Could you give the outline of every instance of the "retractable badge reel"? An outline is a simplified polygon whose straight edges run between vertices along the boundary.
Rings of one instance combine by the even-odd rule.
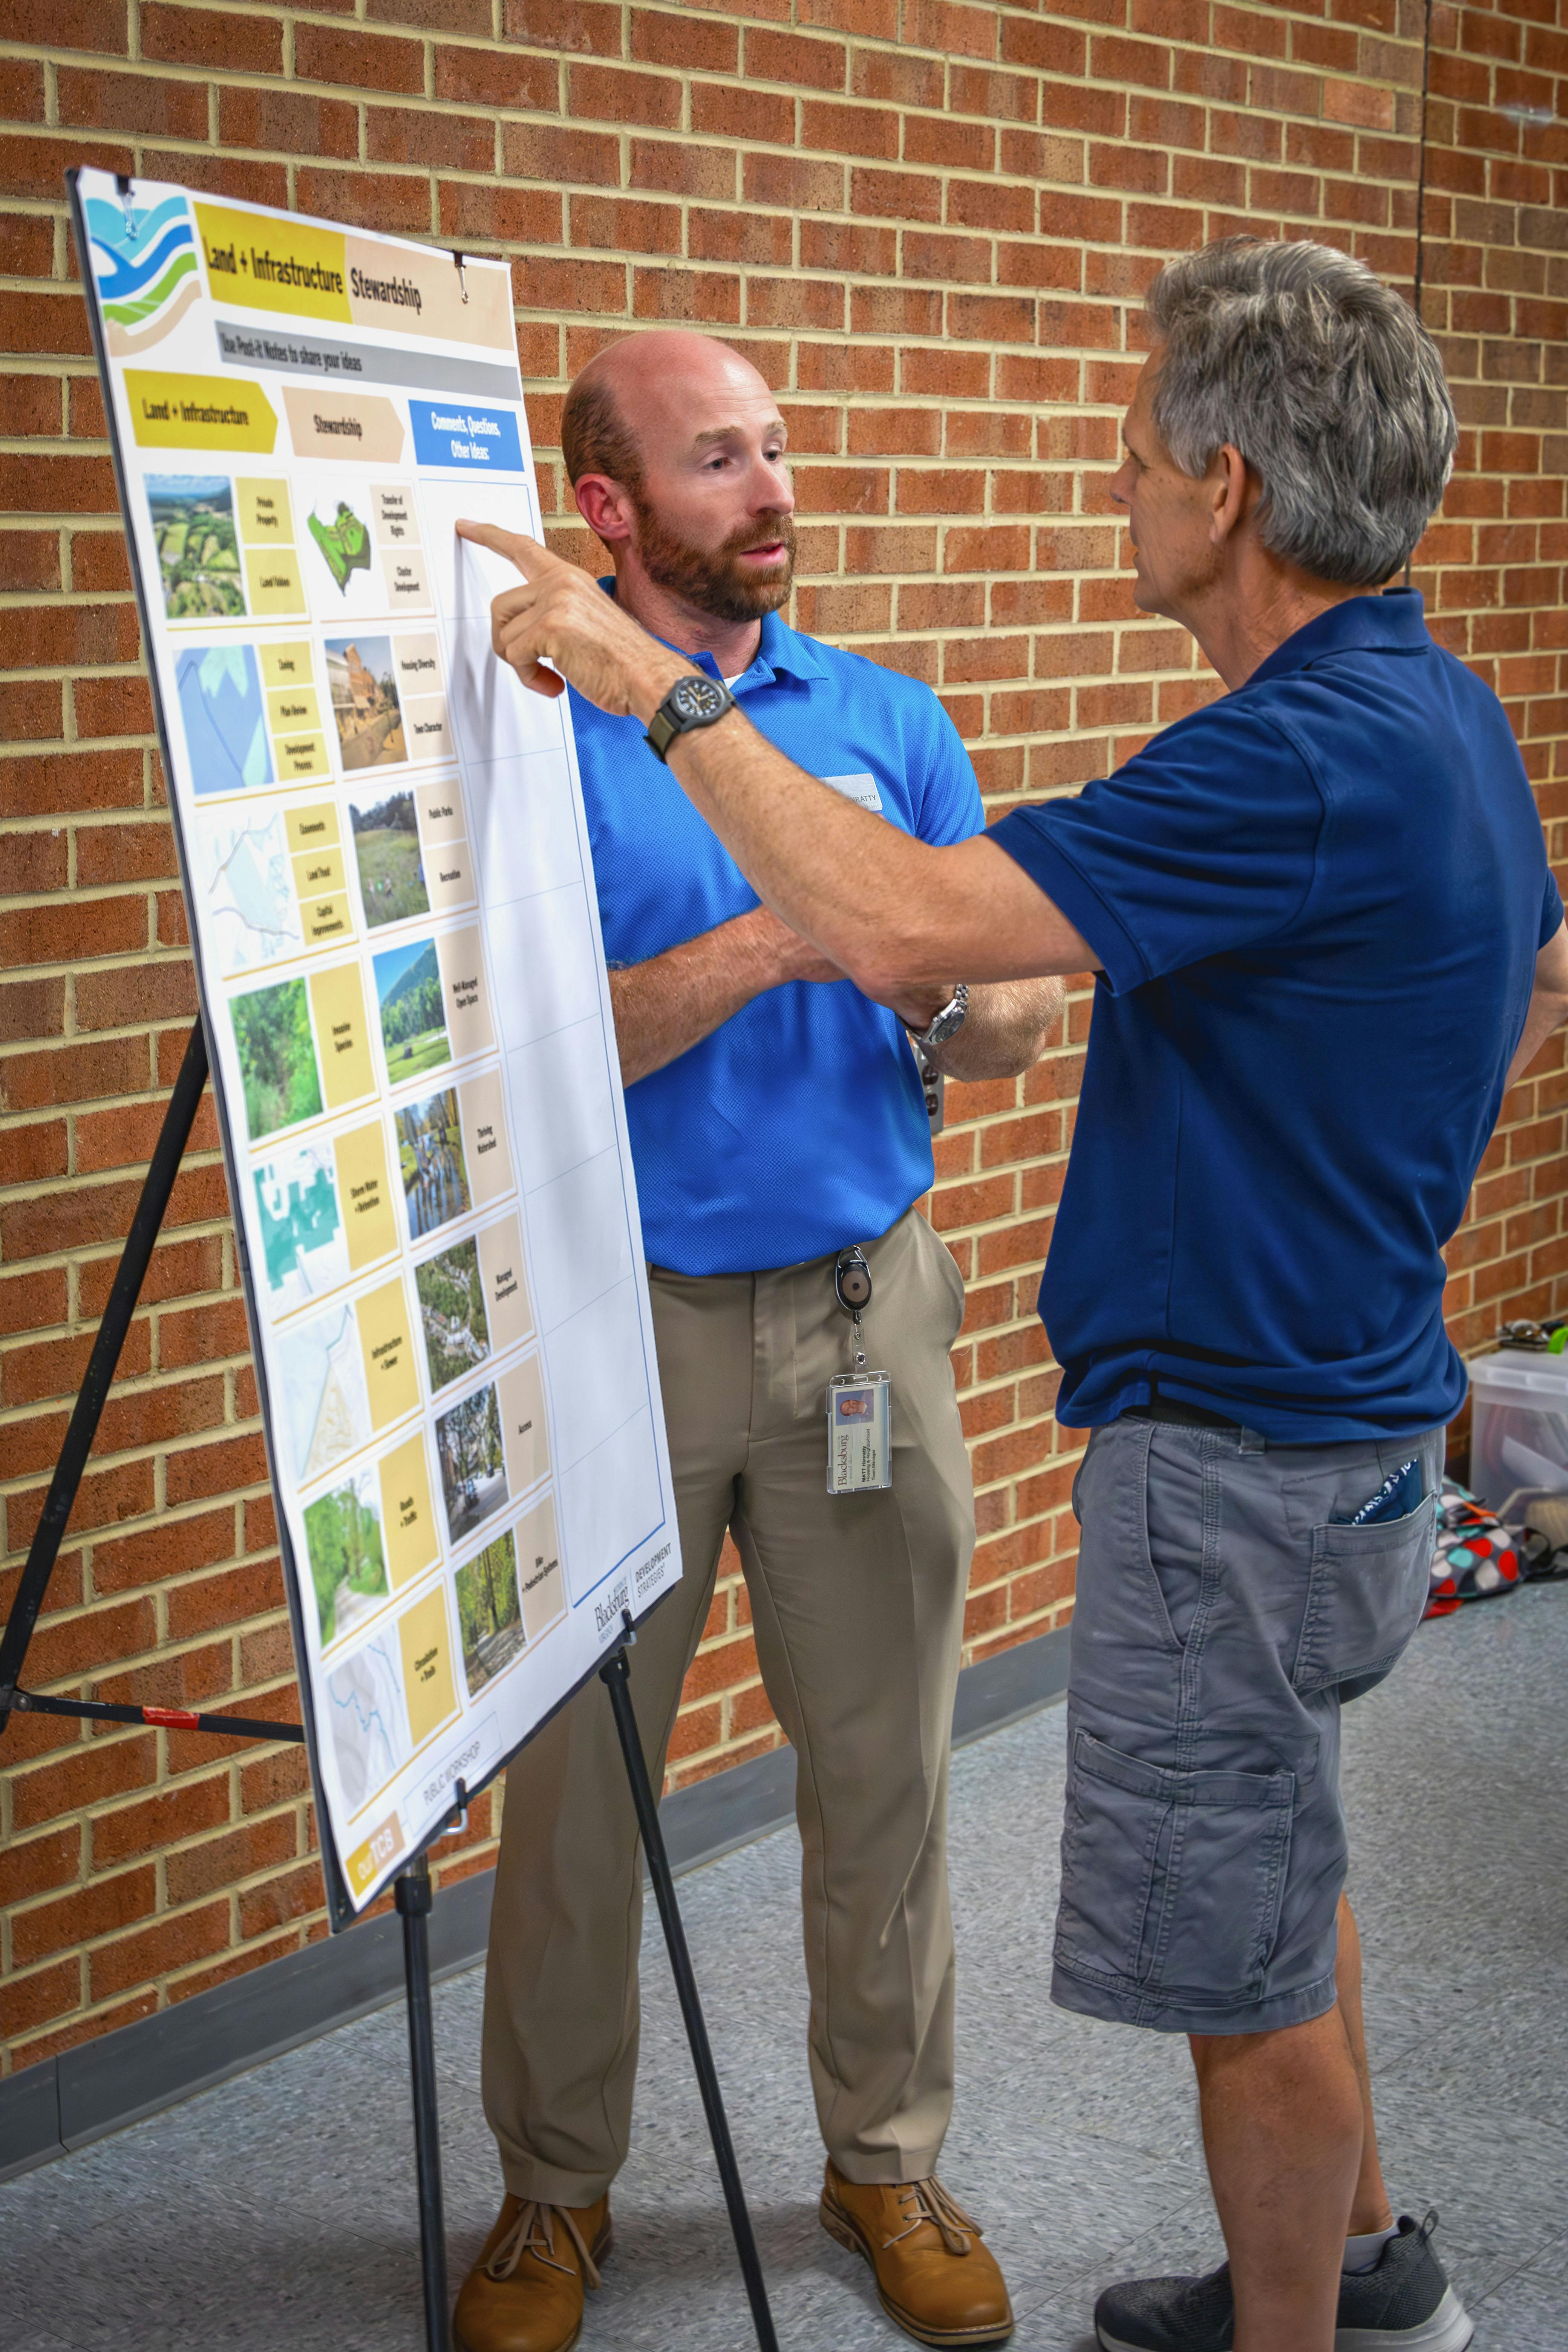
[[[890,1376],[884,1370],[868,1370],[861,1318],[873,1295],[869,1269],[862,1250],[857,1245],[841,1253],[835,1265],[834,1283],[839,1307],[852,1319],[853,1370],[831,1378],[827,1392],[828,1444],[827,1490],[832,1495],[847,1495],[890,1488],[892,1482],[890,1435]]]

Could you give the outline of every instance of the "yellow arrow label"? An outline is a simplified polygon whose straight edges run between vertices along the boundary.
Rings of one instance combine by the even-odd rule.
[[[198,203],[195,207],[210,295],[216,302],[348,323],[352,316],[347,286],[344,235],[271,214],[258,215]]]
[[[277,437],[278,416],[259,385],[251,380],[168,374],[128,369],[123,376],[135,439],[139,446],[160,448],[206,449],[271,453]]]

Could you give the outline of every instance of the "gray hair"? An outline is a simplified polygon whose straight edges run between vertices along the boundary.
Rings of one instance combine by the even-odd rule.
[[[1436,344],[1409,306],[1362,263],[1322,245],[1236,236],[1216,241],[1164,267],[1147,290],[1146,315],[1162,348],[1152,407],[1153,423],[1178,467],[1194,478],[1203,476],[1224,444],[1237,447],[1263,484],[1258,527],[1264,546],[1317,577],[1347,585],[1377,586],[1406,561],[1440,501],[1453,462],[1458,429]]]

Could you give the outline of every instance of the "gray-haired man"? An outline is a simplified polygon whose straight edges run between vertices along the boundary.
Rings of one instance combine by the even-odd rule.
[[[1442,1327],[1443,1260],[1506,1087],[1568,1010],[1568,944],[1523,767],[1496,698],[1427,636],[1417,594],[1369,593],[1400,568],[1440,499],[1458,436],[1436,349],[1403,301],[1330,248],[1232,239],[1170,266],[1149,298],[1154,347],[1125,424],[1127,457],[1111,489],[1132,527],[1139,605],[1187,625],[1230,691],[1078,797],[1014,813],[988,835],[946,848],[893,836],[795,768],[728,710],[671,745],[670,766],[769,906],[876,995],[950,968],[986,978],[1093,970],[1100,975],[1079,1119],[1041,1306],[1064,1371],[1059,1415],[1094,1432],[1078,1486],[1083,1532],[1068,1713],[1069,1782],[1053,1997],[1086,2013],[1189,2034],[1198,2074],[1206,2156],[1231,2262],[1209,2279],[1141,2281],[1101,2296],[1096,2328],[1116,2352],[1329,2352],[1332,2344],[1460,2352],[1471,2331],[1420,2226],[1393,2221],[1373,2130],[1338,1774],[1341,1705],[1383,1678],[1424,1611],[1443,1428],[1464,1395],[1464,1372]],[[496,650],[544,692],[543,656],[593,700],[650,719],[689,667],[602,613],[577,576],[527,542],[510,544],[528,583],[495,604]]]

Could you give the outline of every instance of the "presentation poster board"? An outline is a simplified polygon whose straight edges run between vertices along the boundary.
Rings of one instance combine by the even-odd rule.
[[[532,697],[490,653],[489,603],[518,575],[454,535],[462,516],[542,536],[506,265],[87,169],[72,175],[73,215],[115,452],[240,1247],[334,1927],[361,1912],[449,1814],[458,1781],[475,1793],[679,1576],[679,1552],[617,1057],[567,700]]]

